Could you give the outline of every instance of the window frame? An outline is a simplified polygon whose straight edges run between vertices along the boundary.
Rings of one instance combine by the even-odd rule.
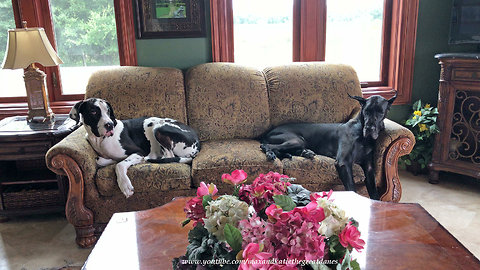
[[[384,0],[384,14],[381,55],[380,80],[373,82],[361,82],[362,90],[364,97],[368,97],[372,95],[381,95],[388,99],[397,92],[397,98],[394,104],[407,104],[411,102],[411,95],[413,83],[413,74],[419,0]],[[293,50],[293,61],[325,61],[326,15],[327,9],[326,0],[294,0]],[[212,28],[212,53],[214,62],[234,62],[233,53],[233,19],[232,0],[210,0]]]
[[[135,39],[135,34],[133,12],[133,6],[130,0],[114,0],[114,6],[119,54],[120,66],[134,66],[138,65]],[[28,27],[43,27],[50,42],[56,51],[56,43],[49,0],[12,0],[12,4],[16,27],[21,29],[24,19],[28,22]],[[37,66],[47,74],[46,81],[50,105],[54,113],[68,113],[74,103],[84,98],[84,94],[66,95],[61,92],[61,77],[58,66],[50,67]],[[0,97],[0,119],[11,116],[18,115],[26,115],[28,111],[28,107],[26,103],[26,97]]]

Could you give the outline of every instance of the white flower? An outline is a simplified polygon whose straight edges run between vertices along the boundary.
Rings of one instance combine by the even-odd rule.
[[[216,236],[218,240],[222,241],[225,240],[224,232],[224,228],[227,223],[233,226],[237,227],[239,221],[248,218],[248,204],[244,202],[239,200],[237,197],[229,195],[223,195],[216,200],[210,202],[208,206],[205,207],[206,213],[206,218],[203,219],[205,224],[205,228],[212,234]]]
[[[339,208],[336,204],[329,200],[325,198],[317,198],[317,204],[324,209],[325,219],[320,223],[319,234],[323,235],[328,238],[333,235],[337,235],[341,232],[348,222],[348,217],[346,217],[344,210]]]

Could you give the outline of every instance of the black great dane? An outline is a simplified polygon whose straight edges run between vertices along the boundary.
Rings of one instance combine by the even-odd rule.
[[[361,110],[358,116],[345,123],[318,124],[314,123],[292,123],[279,126],[272,129],[261,138],[261,147],[270,161],[276,158],[290,158],[294,155],[312,159],[316,154],[330,157],[336,159],[335,166],[339,176],[346,190],[355,191],[352,168],[354,163],[359,163],[364,171],[366,185],[370,198],[378,200],[379,196],[376,185],[373,159],[376,139],[384,128],[384,119],[396,97],[396,95],[389,100],[377,95],[372,96],[367,99],[357,96],[348,96],[360,102]]]

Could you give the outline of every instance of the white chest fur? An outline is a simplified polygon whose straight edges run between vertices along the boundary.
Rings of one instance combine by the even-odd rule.
[[[115,127],[113,136],[107,137],[97,137],[92,134],[87,134],[87,139],[98,155],[104,158],[109,159],[113,159],[118,161],[126,158],[127,156],[120,142],[120,135],[123,130],[124,126],[121,121],[117,121],[117,125]]]

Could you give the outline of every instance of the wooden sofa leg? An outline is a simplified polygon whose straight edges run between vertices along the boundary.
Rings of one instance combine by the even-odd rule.
[[[54,168],[63,170],[69,178],[69,189],[65,212],[68,220],[75,228],[76,232],[76,242],[80,247],[85,248],[91,247],[96,243],[97,239],[94,235],[93,214],[91,210],[85,207],[84,202],[84,182],[83,175],[79,166],[73,159],[65,155],[59,154],[52,158],[51,164]]]
[[[407,137],[403,137],[396,140],[390,145],[386,152],[384,163],[384,167],[386,182],[386,189],[385,193],[381,196],[380,200],[383,201],[399,202],[401,197],[401,186],[398,174],[398,161],[399,157],[410,153],[414,146],[414,142]]]

